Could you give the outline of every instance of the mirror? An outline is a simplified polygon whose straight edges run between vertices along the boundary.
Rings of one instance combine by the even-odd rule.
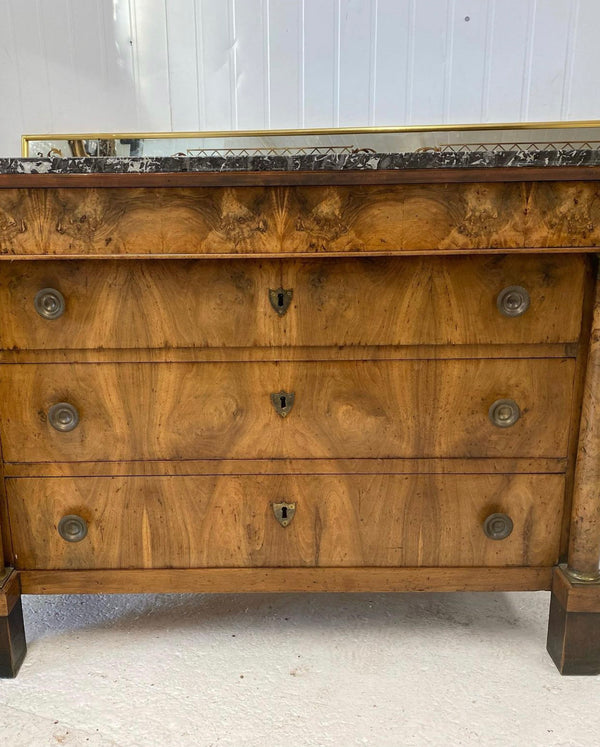
[[[186,157],[227,158],[264,156],[343,155],[358,152],[388,153],[441,152],[531,152],[565,150],[600,150],[600,122],[559,123],[527,123],[504,125],[443,125],[432,127],[409,127],[347,128],[312,130],[290,130],[190,133],[164,133],[24,135],[22,139],[22,155],[29,158],[106,157]]]

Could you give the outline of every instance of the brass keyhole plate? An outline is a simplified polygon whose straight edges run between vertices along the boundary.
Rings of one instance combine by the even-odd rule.
[[[271,504],[274,515],[279,524],[283,527],[287,527],[294,518],[296,510],[296,503],[279,502]]]
[[[271,305],[278,315],[283,316],[287,311],[293,298],[293,289],[284,289],[282,287],[275,289],[269,289],[269,298]]]
[[[277,413],[282,417],[286,417],[292,409],[295,401],[295,392],[288,392],[281,390],[270,395],[272,405]]]

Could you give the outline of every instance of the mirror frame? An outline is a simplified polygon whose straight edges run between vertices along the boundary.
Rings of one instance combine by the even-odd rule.
[[[21,153],[23,158],[36,158],[40,156],[31,154],[31,146],[36,141],[67,141],[76,152],[76,156],[63,156],[57,152],[57,157],[97,157],[85,153],[84,140],[104,140],[111,141],[124,140],[203,139],[220,138],[287,137],[348,135],[430,133],[469,132],[486,132],[512,130],[518,131],[539,130],[576,129],[600,127],[600,120],[579,120],[574,121],[450,124],[364,127],[313,128],[309,129],[284,129],[205,131],[102,133],[60,133],[24,134],[21,138]]]

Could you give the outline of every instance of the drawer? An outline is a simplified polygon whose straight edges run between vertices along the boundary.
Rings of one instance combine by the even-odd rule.
[[[0,344],[3,349],[57,349],[302,346],[527,343],[558,343],[578,340],[580,327],[585,263],[581,255],[505,256],[378,258],[300,260],[231,260],[59,261],[0,263],[0,306],[3,310]],[[516,286],[526,289],[529,305],[525,312],[511,317],[499,311],[498,300],[505,289]],[[53,317],[60,309],[62,295],[65,312],[54,318],[43,317],[35,308]],[[506,303],[518,312],[518,299],[513,295]],[[286,303],[288,289],[293,293],[285,314],[278,313]],[[270,292],[282,290],[282,297],[275,293],[273,307]],[[61,294],[41,293],[49,288]]]
[[[231,458],[240,459],[300,458],[465,457],[566,457],[574,367],[574,359],[473,359],[434,361],[356,361],[275,363],[7,364],[0,367],[1,426],[4,457],[8,462]],[[492,424],[489,408],[501,400],[514,400],[500,414],[520,416],[508,428]],[[63,408],[50,409],[63,402],[72,407],[72,415]],[[52,426],[51,420],[57,409],[62,412]]]
[[[94,187],[90,180],[104,181],[103,175],[68,177],[81,180],[78,187],[7,189],[0,191],[1,253],[6,256],[209,255],[240,255],[341,253],[481,250],[508,247],[596,247],[600,245],[600,218],[596,181],[556,181],[476,183],[477,171],[470,171],[467,183],[316,185],[284,186],[273,173],[262,172],[261,178],[273,186],[223,186],[222,179],[253,179],[251,175],[204,174],[212,186],[166,186],[167,177],[156,177],[155,187]],[[336,180],[336,175],[319,174],[314,179]],[[359,173],[347,174],[347,178],[365,181]],[[299,173],[289,179],[305,179]]]
[[[164,477],[8,478],[7,482],[11,529],[17,568],[157,568],[289,566],[550,566],[557,561],[564,485],[563,475],[318,475]],[[506,513],[513,522],[512,533],[504,539],[489,539],[482,530],[485,519],[493,513]],[[57,532],[62,517],[72,515],[80,517],[87,534],[81,541],[67,542]],[[282,526],[276,518],[273,504],[288,504],[288,526]]]

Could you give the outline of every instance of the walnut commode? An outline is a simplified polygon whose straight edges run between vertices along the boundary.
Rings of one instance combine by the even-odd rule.
[[[595,168],[400,171],[43,175],[0,175],[0,389],[2,580],[0,591],[0,672],[13,677],[26,653],[20,593],[546,590],[552,592],[548,648],[562,674],[600,673],[600,289],[595,251],[600,242],[600,196]]]

